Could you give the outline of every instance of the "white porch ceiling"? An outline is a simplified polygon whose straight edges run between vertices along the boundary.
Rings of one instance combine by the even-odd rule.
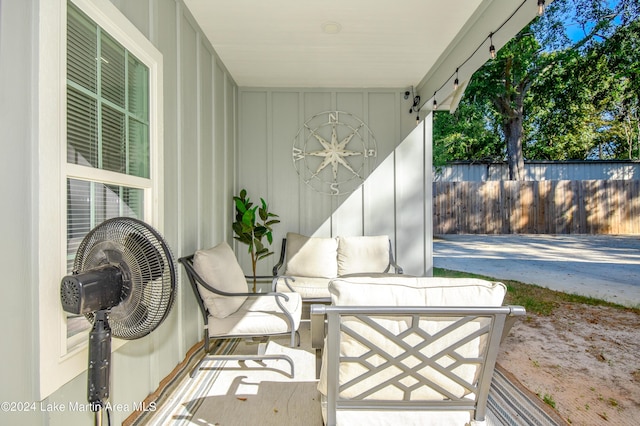
[[[489,56],[489,34],[495,31],[494,44],[498,49],[534,17],[537,9],[536,0],[362,0],[183,0],[238,85],[242,87],[355,88],[389,88],[418,87],[424,98],[433,94],[477,48],[478,52],[460,69],[460,81],[467,79]],[[443,89],[442,100],[451,96],[453,90]],[[478,48],[486,38],[486,48]]]

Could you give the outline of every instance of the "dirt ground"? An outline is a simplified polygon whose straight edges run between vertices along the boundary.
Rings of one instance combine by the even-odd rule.
[[[498,363],[517,378],[523,385],[555,409],[570,425],[640,425],[640,314],[632,311],[600,306],[591,306],[573,303],[563,303],[549,316],[528,315],[525,319],[516,324],[501,346]]]

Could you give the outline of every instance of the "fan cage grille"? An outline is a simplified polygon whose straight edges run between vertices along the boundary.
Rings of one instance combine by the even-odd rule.
[[[169,247],[159,233],[146,223],[134,218],[113,218],[102,223],[89,232],[80,245],[75,258],[74,271],[81,272],[107,264],[112,264],[122,268],[124,280],[121,302],[110,310],[109,321],[113,336],[128,340],[140,338],[150,333],[162,323],[168,314],[173,304],[176,284],[176,272],[172,254]],[[85,315],[90,322],[94,323],[94,314],[90,313]]]

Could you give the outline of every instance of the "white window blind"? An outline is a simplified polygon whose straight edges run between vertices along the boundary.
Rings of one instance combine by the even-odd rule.
[[[109,218],[121,216],[145,219],[145,198],[151,196],[152,183],[150,177],[149,68],[69,1],[67,11],[67,169],[66,177],[67,204],[67,270],[71,272],[77,248],[84,237],[92,228]],[[85,330],[89,323],[83,318],[69,318],[67,324],[67,338],[71,337]]]

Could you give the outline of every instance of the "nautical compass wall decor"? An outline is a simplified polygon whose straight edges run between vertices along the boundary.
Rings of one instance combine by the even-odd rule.
[[[303,181],[315,190],[321,193],[333,195],[341,195],[350,193],[361,185],[375,165],[377,154],[377,148],[375,138],[368,126],[361,120],[352,114],[340,111],[328,111],[311,116],[299,130],[293,142],[292,155],[294,167]]]

